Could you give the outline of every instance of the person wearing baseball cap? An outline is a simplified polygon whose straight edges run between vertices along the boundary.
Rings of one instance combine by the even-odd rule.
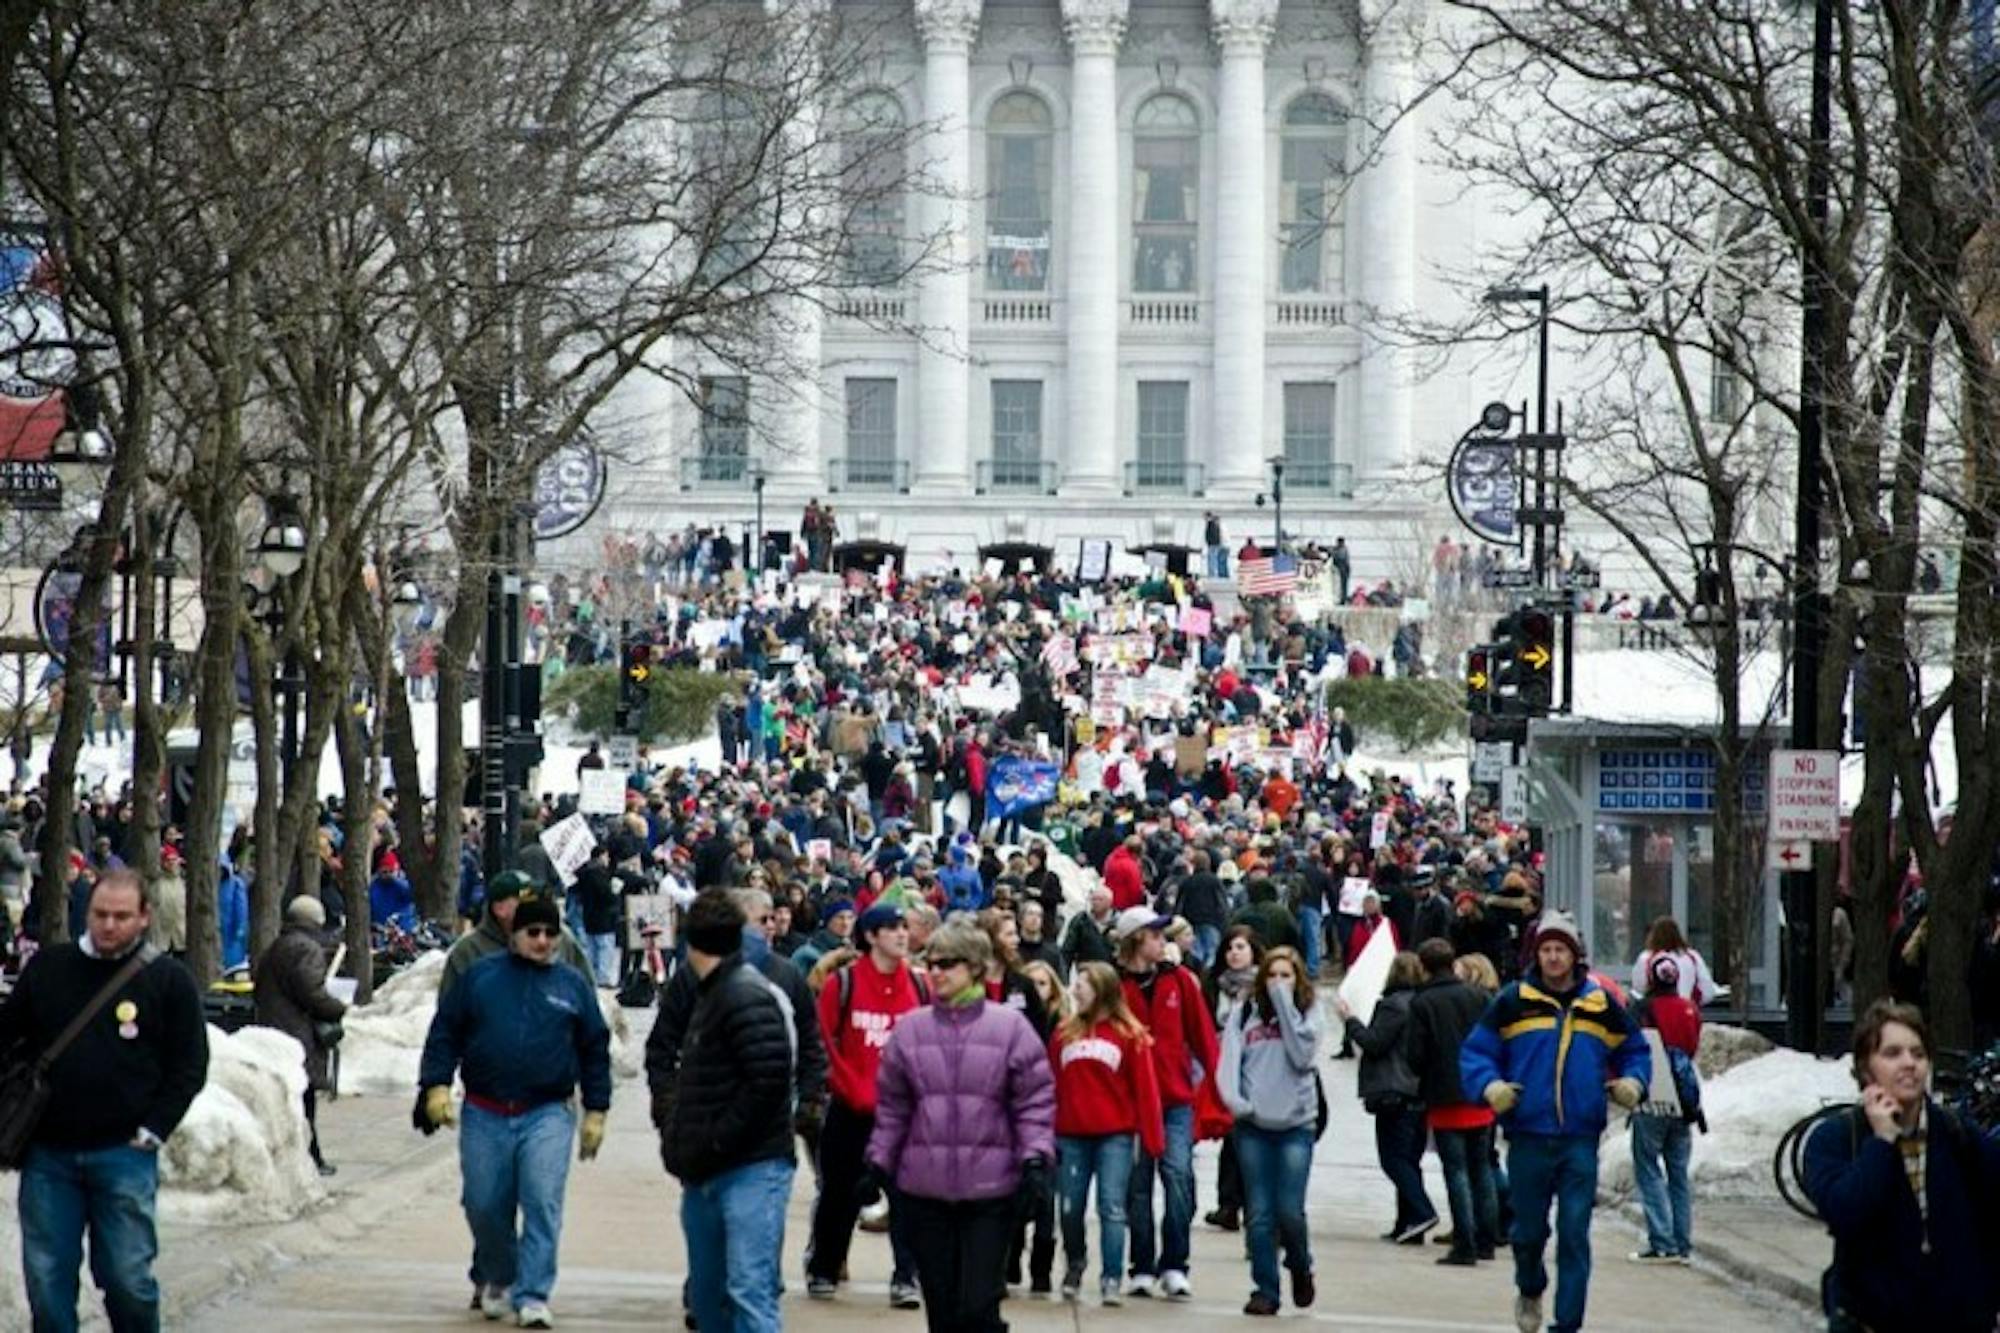
[[[1548,1278],[1544,1262],[1551,1206],[1555,1208],[1558,1267],[1553,1329],[1567,1331],[1582,1328],[1591,1268],[1590,1229],[1598,1172],[1598,1147],[1612,1100],[1629,1109],[1639,1105],[1651,1067],[1650,1049],[1637,1022],[1610,992],[1588,974],[1584,941],[1573,917],[1552,909],[1540,914],[1531,972],[1500,991],[1466,1039],[1460,1055],[1461,1082],[1468,1093],[1476,1090],[1498,1115],[1508,1140],[1508,1177],[1514,1218],[1515,1320],[1522,1333],[1539,1333]]]
[[[1165,928],[1172,919],[1146,906],[1131,906],[1119,913],[1112,930],[1126,1003],[1149,1032],[1165,1130],[1165,1153],[1142,1152],[1133,1169],[1126,1197],[1131,1246],[1128,1294],[1185,1301],[1193,1296],[1189,1276],[1194,1196],[1192,1157],[1195,1134],[1194,1115],[1197,1087],[1191,1074],[1197,1063],[1209,1081],[1220,1066],[1216,1028],[1192,971],[1166,962]],[[1165,1194],[1163,1223],[1156,1237],[1152,1187],[1157,1176]]]
[[[554,907],[554,901],[540,894],[527,874],[510,868],[495,876],[487,887],[480,924],[454,941],[440,976],[440,999],[482,958],[508,950],[513,923],[519,906],[526,900],[543,901]],[[556,954],[559,961],[574,967],[588,976],[592,975],[588,957],[574,936],[564,929],[557,939]]]

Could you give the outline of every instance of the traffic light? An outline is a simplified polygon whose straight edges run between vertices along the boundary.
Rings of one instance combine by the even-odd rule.
[[[1477,716],[1489,713],[1492,707],[1492,648],[1488,645],[1478,645],[1468,651],[1465,672],[1467,713]]]
[[[1531,606],[1512,612],[1495,624],[1494,669],[1495,712],[1540,717],[1552,709],[1555,630],[1554,615],[1543,607]]]
[[[619,689],[616,710],[616,728],[621,733],[632,733],[647,712],[649,688],[654,666],[652,644],[627,640],[622,644]]]

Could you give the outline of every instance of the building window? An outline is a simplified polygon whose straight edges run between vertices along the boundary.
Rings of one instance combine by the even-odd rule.
[[[1182,489],[1186,483],[1189,384],[1184,381],[1143,381],[1138,384],[1138,431],[1134,489]]]
[[[747,474],[749,445],[748,382],[743,376],[705,377],[700,379],[700,455],[699,480],[705,483],[739,483]]]
[[[896,404],[896,383],[895,379],[849,378],[845,384],[847,415],[845,472],[847,484],[858,486],[889,486],[895,483],[897,451]]]
[[[1334,457],[1334,419],[1335,389],[1331,383],[1289,383],[1284,385],[1284,455],[1286,462],[1285,483],[1294,488],[1320,490],[1336,488]]]
[[[995,489],[1039,489],[1042,485],[1042,382],[1037,380],[994,380],[991,385],[992,427],[992,484]]]
[[[1287,293],[1318,293],[1340,286],[1344,232],[1339,213],[1345,178],[1347,119],[1345,109],[1325,94],[1309,93],[1294,100],[1286,109],[1281,147],[1280,213],[1280,291]]]
[[[843,268],[846,281],[862,286],[883,287],[896,285],[904,275],[904,130],[901,106],[893,95],[879,90],[865,92],[848,101],[845,132],[842,137],[842,187],[850,197]]]
[[[1743,375],[1722,356],[1711,356],[1709,389],[1710,403],[1709,417],[1712,421],[1725,425],[1733,424],[1741,418],[1744,410],[1745,384]]]
[[[1042,291],[1047,289],[1052,245],[1053,120],[1045,102],[1031,94],[1014,91],[997,100],[987,118],[987,170],[988,180],[986,278],[988,289],[1006,291]]]
[[[1199,122],[1193,106],[1178,95],[1156,95],[1141,106],[1135,123],[1133,208],[1134,212],[1134,292],[1183,293],[1196,291],[1200,157]]]
[[[755,103],[740,94],[710,90],[699,95],[690,120],[689,203],[694,214],[723,218],[721,226],[698,233],[703,247],[696,264],[703,281],[714,286],[743,280],[758,263],[762,196],[758,188],[757,146],[762,118]]]

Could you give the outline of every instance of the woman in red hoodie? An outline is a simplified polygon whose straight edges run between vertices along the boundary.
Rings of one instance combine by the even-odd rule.
[[[1056,1077],[1056,1119],[1061,1225],[1066,1269],[1061,1291],[1065,1300],[1077,1300],[1087,1260],[1084,1214],[1092,1179],[1096,1178],[1101,1251],[1101,1294],[1105,1305],[1121,1305],[1121,1282],[1125,1261],[1127,1191],[1134,1162],[1134,1133],[1146,1152],[1157,1159],[1166,1150],[1162,1111],[1147,1030],[1131,1012],[1115,969],[1102,962],[1080,962],[1071,983],[1075,1011],[1059,1024],[1049,1047]]]

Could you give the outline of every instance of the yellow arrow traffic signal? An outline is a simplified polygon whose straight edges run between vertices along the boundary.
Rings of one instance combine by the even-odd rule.
[[[1536,671],[1542,671],[1548,667],[1552,659],[1548,650],[1540,644],[1532,644],[1520,653],[1520,660]]]
[[[1483,691],[1488,687],[1489,679],[1485,672],[1475,672],[1468,675],[1467,684],[1472,690]]]

